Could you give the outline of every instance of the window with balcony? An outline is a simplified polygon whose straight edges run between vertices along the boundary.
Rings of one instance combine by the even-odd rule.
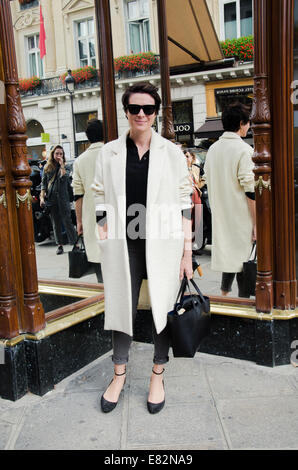
[[[76,23],[77,45],[78,57],[79,67],[89,66],[87,65],[96,67],[95,39],[94,23],[94,19],[85,19],[87,20],[80,21]]]
[[[149,12],[149,0],[125,0],[126,13],[126,17],[128,40],[128,53],[135,54],[141,52],[147,52],[151,50],[150,37]]]
[[[36,34],[26,37],[26,43],[28,70],[28,77],[37,76],[42,78],[44,74],[43,65],[42,61],[40,57],[39,42],[39,34]]]
[[[37,0],[19,0],[20,6],[20,10],[23,10],[35,7],[39,5],[39,1]]]
[[[220,12],[221,30],[221,39],[223,40],[236,38],[248,36],[253,34],[253,0],[221,0],[220,6],[221,10]]]

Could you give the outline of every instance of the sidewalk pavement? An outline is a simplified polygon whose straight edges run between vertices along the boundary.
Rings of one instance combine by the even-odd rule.
[[[56,385],[55,389],[42,397],[28,394],[16,402],[0,399],[0,449],[19,450],[103,450],[107,453],[112,450],[126,451],[129,456],[129,450],[174,450],[178,451],[244,449],[298,449],[298,369],[290,365],[282,366],[271,369],[246,361],[198,353],[194,359],[175,359],[171,357],[165,373],[166,405],[158,415],[150,415],[147,410],[146,403],[152,364],[153,345],[133,342],[128,368],[126,384],[115,410],[107,415],[101,412],[98,399],[109,384],[112,374],[111,351]]]

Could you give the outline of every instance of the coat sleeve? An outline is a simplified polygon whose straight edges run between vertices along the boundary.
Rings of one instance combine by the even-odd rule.
[[[102,151],[100,151],[98,155],[96,160],[95,171],[95,176],[92,186],[91,184],[91,188],[94,192],[96,212],[97,215],[100,215],[106,210],[105,205],[105,194],[103,178],[103,166],[102,161],[103,157],[102,155]]]
[[[80,196],[85,194],[85,191],[84,186],[80,175],[78,161],[77,159],[74,164],[73,170],[72,185],[74,193],[74,196]]]
[[[179,157],[178,155],[179,160],[180,170],[180,186],[179,184],[180,200],[181,210],[190,209],[192,206],[191,195],[193,191],[189,176],[186,160],[182,152],[180,150],[179,153]]]
[[[240,184],[243,188],[245,192],[254,192],[254,174],[253,172],[254,164],[252,160],[253,150],[251,147],[247,146],[247,149],[243,152],[239,161],[238,170],[238,179]]]
[[[47,175],[45,171],[43,173],[41,184],[41,190],[47,191],[48,181]]]

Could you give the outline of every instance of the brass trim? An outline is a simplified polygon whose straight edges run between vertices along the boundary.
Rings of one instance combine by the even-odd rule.
[[[7,208],[7,204],[6,193],[4,189],[3,192],[1,196],[0,197],[0,204],[3,204],[4,208]]]
[[[27,200],[27,206],[29,211],[31,207],[32,196],[31,195],[30,189],[27,189],[25,194],[24,195],[20,195],[16,189],[16,207],[19,208],[20,204],[20,202],[24,204]]]
[[[89,298],[94,296],[99,295],[104,293],[104,289],[100,287],[97,289],[79,286],[78,287],[74,286],[61,285],[53,285],[39,281],[38,286],[38,292],[44,294],[61,295],[73,297],[84,298]]]
[[[259,193],[261,197],[262,196],[263,188],[265,189],[269,189],[270,192],[271,190],[271,180],[269,177],[268,181],[263,180],[263,177],[261,176],[258,177],[260,178],[256,181],[255,182],[255,188],[256,190],[259,189]]]
[[[45,328],[35,334],[23,334],[11,339],[0,339],[0,344],[5,347],[13,347],[24,340],[28,339],[37,341],[55,334],[83,321],[90,319],[104,312],[104,300],[102,301],[66,315],[58,319],[48,321]],[[281,320],[290,320],[298,317],[298,309],[294,310],[273,310],[272,314],[256,312],[254,308],[245,306],[226,305],[211,303],[211,314],[215,315],[264,321]]]
[[[0,339],[0,344],[4,347],[13,347],[24,340],[25,339],[25,335],[20,335],[10,339]]]
[[[26,334],[26,339],[36,340],[37,341],[57,333],[79,323],[94,317],[104,312],[104,301],[92,305],[86,308],[81,309],[76,312],[66,315],[64,317],[50,321],[47,323],[45,328],[35,334]]]

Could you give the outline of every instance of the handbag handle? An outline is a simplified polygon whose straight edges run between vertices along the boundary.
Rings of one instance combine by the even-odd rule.
[[[180,288],[178,293],[177,298],[175,303],[177,303],[180,296],[180,299],[184,296],[186,289],[187,286],[190,293],[190,295],[192,295],[189,284],[189,282],[186,276],[184,276],[183,280],[182,280]],[[197,285],[193,279],[191,277],[190,281],[195,289],[200,298],[203,303],[205,303],[205,299],[202,293]]]
[[[186,288],[186,283],[187,279],[185,275],[181,283],[178,294],[176,299],[175,304],[178,303],[179,298],[181,299],[183,296],[185,292]]]
[[[257,253],[256,242],[255,240],[252,245],[252,249],[250,254],[249,259],[250,260],[252,254],[254,249],[255,249],[255,253],[253,261],[256,262]]]
[[[77,248],[78,242],[81,241],[81,249],[80,247],[81,251],[83,248],[85,251],[85,246],[84,241],[82,233],[81,235],[78,235],[76,240],[73,246],[72,251],[75,251]]]

